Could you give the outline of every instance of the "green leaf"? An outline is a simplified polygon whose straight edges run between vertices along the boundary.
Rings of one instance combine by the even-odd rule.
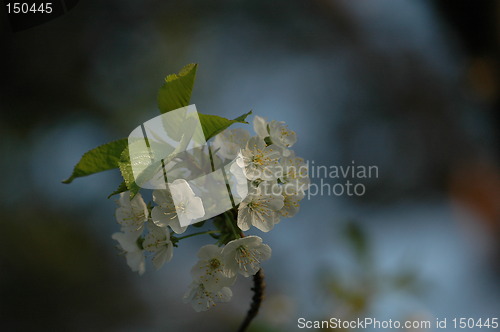
[[[126,138],[103,145],[85,153],[77,165],[69,179],[63,181],[63,183],[70,183],[75,178],[93,174],[99,172],[119,167],[125,181],[107,198],[125,191],[130,190],[132,198],[139,191],[140,187],[136,184],[131,165],[130,157],[128,149],[128,140]],[[173,74],[166,77],[164,85],[160,88],[158,96],[158,103],[161,113],[165,113],[189,105],[196,74],[197,64],[188,64],[177,74]],[[251,111],[232,120],[217,116],[198,113],[206,141],[235,123],[246,123],[245,118],[252,113]],[[159,165],[151,165],[146,171],[153,173]]]
[[[168,75],[165,79],[166,83],[160,88],[158,95],[158,104],[161,114],[189,105],[190,100],[196,75],[197,64],[188,64],[177,74]]]
[[[140,188],[135,182],[135,180],[130,160],[129,151],[128,146],[126,146],[121,155],[119,163],[119,167],[122,175],[125,181],[126,187],[131,193],[131,199],[139,192]]]
[[[232,120],[217,116],[213,115],[206,115],[198,112],[198,114],[200,121],[205,137],[207,141],[212,137],[216,135],[235,123],[249,123],[245,121],[246,117],[253,113],[251,111],[244,114]]]
[[[114,192],[113,192],[107,197],[108,199],[115,195],[119,194],[128,190],[127,186],[125,181],[123,181]]]
[[[128,143],[127,138],[122,139],[105,144],[86,152],[75,166],[73,172],[70,177],[62,182],[66,184],[71,183],[76,178],[85,176],[112,169],[117,168],[123,150],[127,147]]]
[[[250,111],[238,117],[231,121],[233,121],[243,123],[249,123],[245,121],[247,117],[252,114],[252,110],[250,110]]]

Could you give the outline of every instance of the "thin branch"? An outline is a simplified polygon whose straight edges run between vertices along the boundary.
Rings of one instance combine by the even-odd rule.
[[[180,237],[175,238],[178,240],[180,240],[185,239],[191,237],[206,234],[211,234],[220,232],[217,230],[210,230],[208,231],[203,231],[195,233],[194,233]]]
[[[265,288],[264,275],[263,269],[260,269],[253,277],[254,286],[253,286],[252,290],[254,293],[251,305],[244,320],[240,326],[237,332],[242,332],[246,331],[251,322],[255,318],[258,313],[259,309],[264,297]]]

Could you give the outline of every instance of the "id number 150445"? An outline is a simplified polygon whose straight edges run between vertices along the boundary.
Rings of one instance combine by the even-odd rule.
[[[467,329],[486,328],[491,328],[495,329],[499,327],[498,318],[477,319],[471,318],[454,318],[452,319],[453,323],[453,327],[456,329],[458,328],[462,329],[469,328]]]
[[[40,3],[28,3],[18,2],[10,3],[10,2],[6,4],[8,14],[19,14],[40,13],[44,13],[48,14],[52,13],[52,2]]]

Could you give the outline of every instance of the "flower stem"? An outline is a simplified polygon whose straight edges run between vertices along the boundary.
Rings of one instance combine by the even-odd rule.
[[[178,240],[187,239],[185,238],[193,237],[199,235],[208,234],[217,233],[220,231],[215,230],[211,230],[209,231],[205,231],[194,233],[180,237],[175,238]]]
[[[234,239],[237,239],[243,236],[238,232],[237,231],[234,225],[232,215],[228,214],[231,212],[225,212],[224,215],[226,225],[231,231],[233,233]]]
[[[264,296],[265,289],[264,274],[262,267],[253,277],[254,286],[253,286],[252,290],[254,293],[251,305],[244,320],[240,326],[237,332],[242,332],[246,331],[251,322],[257,315]]]

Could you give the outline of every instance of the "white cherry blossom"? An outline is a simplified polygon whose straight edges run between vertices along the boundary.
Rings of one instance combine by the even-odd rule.
[[[195,279],[189,287],[183,298],[184,303],[190,303],[194,310],[197,312],[205,311],[217,305],[215,303],[225,302],[229,302],[232,296],[232,290],[228,287],[224,287],[217,291],[209,291],[206,289],[204,284],[196,280]]]
[[[275,144],[283,149],[283,155],[288,156],[290,152],[288,149],[294,145],[297,141],[296,134],[294,131],[288,129],[288,126],[283,121],[279,121],[273,120],[268,124],[270,137],[273,144]]]
[[[181,226],[180,223],[175,206],[173,202],[171,194],[168,189],[153,190],[153,201],[158,205],[153,208],[151,212],[151,216],[152,220],[156,225],[160,227],[164,227],[168,226],[177,234],[181,234],[185,232],[188,226]]]
[[[266,182],[261,182],[258,187],[253,189],[244,200],[240,203],[238,211],[237,224],[239,228],[243,231],[249,230],[252,225],[264,232],[270,231],[279,220],[280,216],[278,211],[282,209],[284,204],[284,198],[281,194],[281,190],[276,183]]]
[[[181,226],[185,227],[192,223],[195,220],[204,216],[205,212],[201,198],[195,195],[195,194],[187,181],[183,179],[177,179],[172,183],[168,185],[170,190],[180,224]]]
[[[291,152],[290,156],[281,158],[280,163],[279,179],[281,183],[295,187],[296,192],[302,192],[306,191],[309,187],[310,183],[307,164],[304,162],[303,158],[297,157]]]
[[[171,261],[173,254],[173,245],[170,239],[170,234],[167,228],[163,227],[157,227],[154,223],[150,222],[148,224],[148,232],[145,237],[143,243],[142,243],[144,250],[154,253],[154,256],[152,260],[154,266],[157,269],[161,268],[165,262]]]
[[[116,240],[119,244],[119,248],[122,250],[125,255],[127,263],[133,272],[138,272],[141,276],[145,271],[145,259],[143,250],[139,247],[138,240],[141,232],[117,232],[112,235],[112,239]]]
[[[236,129],[226,130],[215,136],[213,144],[213,150],[217,151],[216,154],[226,159],[234,159],[238,154],[241,149],[245,147],[246,144],[250,137],[250,134],[247,129],[237,128]]]
[[[263,139],[269,137],[272,143],[279,147],[282,151],[283,156],[289,156],[291,151],[288,149],[295,144],[297,140],[296,133],[288,128],[285,122],[274,120],[268,123],[266,119],[259,116],[255,116],[253,124],[254,130],[259,137]]]
[[[273,180],[277,178],[278,165],[278,161],[281,155],[280,149],[274,145],[267,146],[263,139],[259,137],[251,137],[247,143],[245,148],[241,150],[241,157],[236,160],[239,166],[244,168],[245,174],[249,180],[254,180],[258,179],[265,180]]]
[[[284,203],[283,208],[279,210],[279,214],[284,217],[293,217],[299,210],[299,201],[304,198],[304,192],[298,191],[292,186],[284,185],[282,189],[282,194],[284,198]]]
[[[231,241],[223,248],[222,253],[226,267],[232,270],[238,271],[243,276],[248,277],[257,273],[260,268],[260,264],[261,262],[270,258],[272,250],[268,245],[262,243],[262,239],[257,236],[247,236],[242,238]]]
[[[251,137],[246,129],[227,129],[216,135],[211,146],[205,141],[202,130],[199,137],[204,144],[187,149],[194,133],[184,133],[174,150],[169,144],[167,157],[162,160],[162,167],[155,176],[161,186],[156,186],[152,194],[155,205],[152,210],[138,193],[131,201],[129,192],[121,193],[115,215],[122,231],[111,235],[125,256],[130,268],[142,275],[145,271],[145,256],[152,257],[152,263],[157,270],[173,258],[173,247],[186,238],[213,232],[203,231],[180,237],[171,236],[171,232],[182,235],[190,224],[213,217],[214,225],[220,233],[219,241],[225,243],[229,237],[242,237],[231,241],[222,247],[210,244],[201,247],[197,253],[198,260],[191,270],[193,281],[182,299],[198,312],[210,309],[218,303],[231,301],[232,294],[231,287],[239,274],[245,277],[255,275],[261,268],[261,263],[271,258],[272,250],[259,236],[245,236],[239,230],[247,232],[253,226],[263,232],[268,232],[285,217],[292,217],[298,213],[300,203],[310,185],[307,164],[290,149],[297,141],[296,133],[288,128],[285,122],[254,116],[253,127],[257,136]],[[224,214],[225,220],[217,219],[220,213],[237,207],[237,214]],[[234,229],[233,224],[222,226],[217,222],[236,222],[239,229]],[[218,171],[222,166],[224,171],[212,176]],[[164,186],[166,173],[169,183]]]
[[[117,221],[121,226],[122,232],[136,232],[142,230],[144,226],[144,224],[148,219],[148,209],[140,193],[137,193],[131,201],[130,196],[130,192],[126,191],[121,193],[119,199],[117,200],[118,208],[116,209],[115,216]]]
[[[232,271],[225,268],[222,256],[222,248],[211,244],[210,245],[206,245],[200,248],[198,255],[199,261],[192,268],[191,273],[194,279],[200,281],[205,287],[207,291],[215,292],[225,287],[231,286],[234,282],[236,278],[236,271]]]

